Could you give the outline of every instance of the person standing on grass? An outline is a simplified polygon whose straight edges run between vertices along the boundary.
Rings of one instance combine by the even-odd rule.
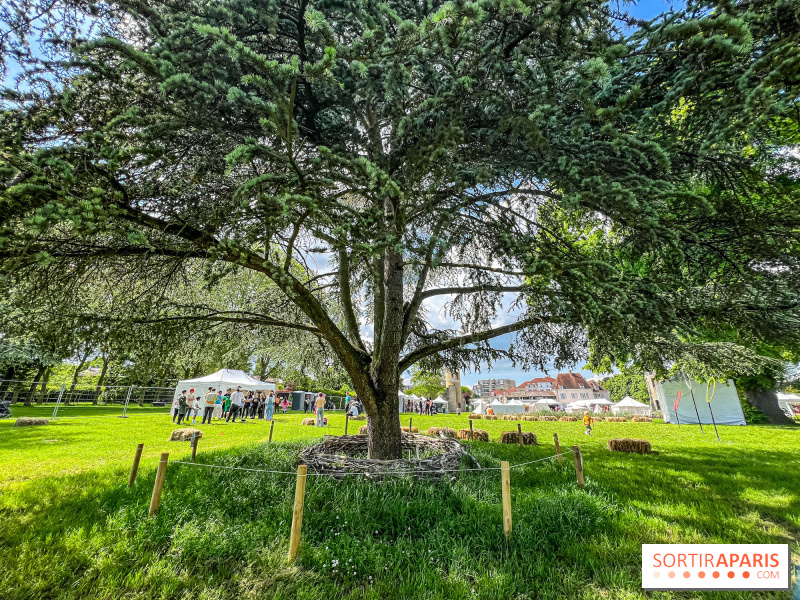
[[[179,397],[173,400],[171,411],[172,417],[172,422],[175,423],[178,415],[179,407]]]
[[[457,414],[460,418],[462,410],[461,407],[461,403],[459,402],[457,402]]]
[[[324,417],[325,395],[320,391],[315,401],[316,417],[316,427],[324,427]]]
[[[249,392],[243,393],[243,402],[241,410],[241,416],[242,414],[241,420],[245,421],[249,413],[251,402],[251,392],[247,391]],[[239,388],[236,389],[239,390]]]
[[[236,416],[241,409],[243,405],[244,401],[244,395],[241,390],[241,387],[237,387],[236,391],[232,393],[230,397],[231,403],[230,410],[226,422],[229,422],[232,417],[234,424],[236,421]]]
[[[588,411],[584,411],[583,422],[585,429],[585,435],[591,435],[592,429],[593,420]]]
[[[182,390],[182,391],[178,399],[177,424],[180,425],[184,418],[186,414],[188,406],[188,402],[186,394],[186,390]]]
[[[264,396],[264,392],[255,392],[254,395],[253,402],[251,406],[251,419],[261,418],[263,410]]]
[[[217,420],[221,417],[224,403],[224,395],[218,395],[216,399],[212,416]]]
[[[286,414],[289,404],[287,397],[286,399],[285,397],[281,403],[281,405],[283,414]]]
[[[211,417],[216,399],[218,395],[213,387],[210,387],[204,398],[203,406],[202,407],[204,411],[201,424],[206,424],[206,419],[210,425],[211,421]]]
[[[194,393],[194,388],[189,390],[187,398],[187,414],[186,418],[187,422],[190,415],[194,416],[194,410],[196,406],[197,400]],[[194,424],[194,417],[193,422]]]
[[[268,421],[272,421],[273,420],[275,401],[275,396],[274,391],[270,391],[269,397],[266,400],[264,410],[264,419]]]
[[[229,389],[223,397],[224,404],[223,411],[223,418],[226,418],[229,414],[231,404],[231,400],[230,396],[232,396]]]

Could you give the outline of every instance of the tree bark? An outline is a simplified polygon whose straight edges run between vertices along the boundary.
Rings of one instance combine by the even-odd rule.
[[[401,434],[397,390],[397,384],[380,391],[375,398],[375,407],[372,411],[368,411],[368,451],[370,459],[387,460],[402,458]]]
[[[79,364],[75,369],[69,390],[69,393],[65,395],[65,404],[70,404],[70,399],[74,392],[79,376],[79,374],[83,368],[89,355],[89,353],[81,356],[81,360]]]
[[[779,406],[775,390],[769,389],[767,390],[755,390],[745,391],[745,400],[752,406],[763,412],[768,417],[770,424],[789,424],[792,422],[783,412]]]
[[[43,375],[47,367],[46,365],[41,365],[38,370],[30,387],[23,406],[31,406],[37,385],[40,379]]]
[[[39,394],[37,397],[37,404],[41,405],[46,400],[47,394],[47,386],[49,382],[49,378],[52,370],[52,366],[48,366],[45,371],[42,381]]]
[[[103,363],[103,367],[97,383],[94,397],[93,401],[93,405],[97,405],[99,400],[99,396],[106,376],[109,364],[109,360],[107,356],[103,355],[101,358]]]

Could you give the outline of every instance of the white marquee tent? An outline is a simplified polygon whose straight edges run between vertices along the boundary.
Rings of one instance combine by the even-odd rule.
[[[545,400],[539,400],[530,405],[530,410],[536,412],[541,411],[546,411],[551,410],[550,404]]]
[[[511,400],[508,404],[504,404],[497,400],[488,405],[493,409],[495,415],[504,414],[520,414],[525,412],[524,405],[520,402]]]
[[[472,412],[475,414],[485,414],[488,403],[483,400],[477,400],[474,404],[475,408]]]
[[[613,406],[611,410],[614,414],[625,413],[629,413],[635,415],[650,415],[650,406],[640,402],[629,396],[626,396],[618,403]]]
[[[187,391],[194,388],[195,392],[195,396],[204,396],[208,391],[210,387],[214,387],[216,391],[220,389],[224,391],[230,388],[240,387],[244,390],[276,390],[276,385],[273,383],[268,383],[260,381],[250,376],[241,370],[222,369],[214,373],[198,378],[183,380],[179,381],[174,394],[174,400],[178,398],[182,390],[186,389]]]
[[[717,424],[726,425],[746,425],[739,397],[732,380],[725,382],[717,382],[716,391],[713,397],[710,410],[706,399],[707,383],[693,380],[691,384],[700,420],[704,424],[712,424],[711,409]],[[682,394],[677,416],[682,424],[696,424],[698,420],[690,390],[683,377],[654,382],[658,400],[665,423],[677,423],[674,407],[674,400],[679,390]]]

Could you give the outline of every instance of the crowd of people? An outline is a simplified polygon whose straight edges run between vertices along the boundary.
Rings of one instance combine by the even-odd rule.
[[[195,393],[195,389],[183,390],[173,403],[172,410],[172,421],[180,425],[184,420],[188,423],[191,417],[191,424],[196,424],[196,419],[201,416],[201,424],[211,423],[212,419],[236,422],[237,416],[242,423],[248,419],[259,419],[272,420],[275,413],[279,411],[286,413],[289,407],[288,399],[280,400],[274,392],[242,391],[241,387],[217,390],[211,387],[205,395]]]
[[[196,424],[196,419],[202,415],[201,424],[211,424],[213,419],[236,422],[238,417],[242,423],[249,419],[253,420],[260,419],[271,421],[279,410],[286,413],[290,406],[288,398],[279,399],[274,391],[243,391],[240,386],[235,389],[218,390],[211,386],[205,395],[195,393],[195,389],[182,390],[172,405],[172,421],[179,425],[184,422]],[[326,407],[333,407],[327,400],[324,393],[320,392],[314,401],[312,407],[307,399],[304,405],[307,411],[310,407],[316,416],[316,426],[322,427],[328,423],[323,414]],[[351,398],[348,394],[348,405]]]
[[[404,412],[409,413],[414,412],[420,415],[425,415],[429,416],[438,414],[440,411],[439,406],[431,399],[426,399],[418,401],[409,400],[404,401]],[[459,417],[461,413],[461,404],[457,403],[457,410]],[[446,413],[446,408],[442,411]]]

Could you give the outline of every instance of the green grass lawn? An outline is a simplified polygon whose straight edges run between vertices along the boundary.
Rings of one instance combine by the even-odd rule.
[[[13,419],[0,422],[0,598],[196,598],[200,599],[313,598],[498,598],[789,598],[788,593],[642,593],[641,588],[641,543],[791,543],[795,563],[800,550],[800,427],[720,427],[722,442],[717,442],[712,429],[659,424],[599,423],[589,438],[579,422],[523,422],[523,430],[536,432],[540,446],[523,448],[497,443],[501,431],[516,429],[516,422],[481,421],[475,425],[489,431],[492,442],[468,444],[471,454],[485,467],[498,467],[501,460],[520,463],[553,455],[553,432],[557,432],[562,446],[581,445],[587,485],[579,489],[570,455],[560,467],[553,459],[511,470],[514,535],[508,543],[502,534],[499,471],[467,472],[452,481],[424,482],[395,477],[376,484],[354,476],[338,482],[324,477],[308,478],[301,550],[296,564],[286,564],[295,476],[171,464],[160,511],[155,518],[146,518],[158,456],[168,450],[171,460],[188,460],[189,444],[166,441],[174,427],[165,409],[131,407],[128,419],[119,419],[120,407],[65,407],[49,426],[13,428]],[[322,430],[300,425],[303,414],[277,415],[273,445],[266,444],[270,426],[262,422],[204,425],[198,463],[295,472],[298,451],[322,436]],[[656,451],[647,457],[607,451],[606,440],[616,437],[646,438]],[[414,417],[414,426],[469,427],[465,416]],[[132,490],[126,486],[131,462],[139,442],[146,444],[138,481]],[[14,416],[50,416],[53,407],[14,407]],[[344,415],[329,412],[328,435],[344,433]],[[350,422],[351,434],[364,422]]]

